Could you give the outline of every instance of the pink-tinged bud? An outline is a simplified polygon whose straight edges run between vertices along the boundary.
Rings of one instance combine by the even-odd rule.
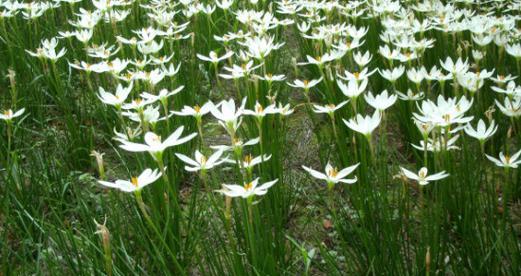
[[[97,230],[95,233],[100,235],[102,243],[104,253],[105,263],[105,267],[107,275],[111,276],[112,274],[112,257],[110,241],[110,233],[107,227],[106,226],[106,217],[103,223],[104,224],[99,224],[95,219],[94,221],[96,225]]]

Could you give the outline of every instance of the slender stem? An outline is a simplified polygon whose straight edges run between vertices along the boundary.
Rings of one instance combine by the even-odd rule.
[[[146,206],[142,198],[141,191],[139,190],[135,192],[135,196],[138,206],[150,228],[154,231],[157,236],[164,247],[168,252],[174,264],[179,271],[182,275],[186,275],[185,274],[175,255],[171,250],[169,246],[166,243],[162,235],[152,220],[146,209]]]

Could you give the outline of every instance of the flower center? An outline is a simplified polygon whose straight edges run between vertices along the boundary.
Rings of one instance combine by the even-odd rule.
[[[131,182],[136,188],[138,185],[138,178],[136,177],[131,177]]]
[[[251,190],[253,186],[253,183],[251,182],[244,184],[244,189],[247,191]]]
[[[252,162],[252,158],[253,159],[251,154],[249,154],[245,156],[244,159],[244,163],[250,164]]]
[[[332,169],[328,171],[328,176],[332,178],[336,177],[338,174],[338,169],[336,167],[332,168]]]

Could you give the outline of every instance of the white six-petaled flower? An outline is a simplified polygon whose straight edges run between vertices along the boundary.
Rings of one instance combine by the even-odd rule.
[[[487,159],[488,159],[493,162],[496,166],[507,168],[517,168],[520,163],[521,165],[521,160],[518,160],[521,155],[521,150],[510,156],[508,154],[506,155],[502,152],[500,152],[499,157],[499,159],[498,159],[486,154]]]
[[[243,185],[229,184],[222,184],[222,189],[217,191],[229,197],[241,197],[247,199],[251,198],[256,195],[259,196],[265,195],[270,187],[272,187],[279,179],[272,180],[274,181],[267,182],[259,186],[259,178],[256,179]]]
[[[480,119],[476,128],[475,130],[469,122],[464,128],[465,133],[470,136],[480,141],[481,142],[483,142],[489,138],[497,131],[498,127],[493,120],[491,122],[489,127],[487,129],[485,122],[481,119]]]
[[[347,122],[344,118],[343,121],[349,128],[366,136],[370,136],[373,131],[378,127],[381,121],[381,116],[380,112],[377,111],[371,116],[368,115],[364,117],[362,115],[358,114],[357,114],[355,118],[350,119]]]
[[[14,113],[12,109],[8,109],[6,110],[2,113],[0,113],[0,120],[3,120],[7,122],[11,122],[14,118],[21,116],[25,111],[25,108],[23,108],[19,110],[15,112]]]
[[[321,180],[325,180],[327,184],[329,189],[330,189],[336,184],[340,182],[341,183],[353,184],[357,181],[357,177],[351,178],[345,178],[350,174],[359,166],[359,163],[345,168],[339,171],[336,167],[334,167],[328,163],[325,168],[325,173],[320,172],[305,166],[301,167],[314,177]]]
[[[186,171],[193,172],[202,170],[202,171],[210,169],[224,162],[226,160],[224,159],[219,160],[223,154],[224,151],[222,149],[216,151],[208,158],[204,155],[198,150],[196,150],[194,155],[195,159],[191,159],[191,158],[183,154],[178,153],[174,154],[182,161],[188,165],[184,167]]]
[[[429,182],[434,181],[440,180],[449,176],[449,174],[444,171],[427,176],[428,172],[428,171],[426,167],[422,167],[417,174],[410,171],[402,167],[400,167],[401,170],[403,174],[404,175],[408,178],[418,182],[421,185],[427,185]]]
[[[102,181],[100,180],[97,182],[104,186],[118,189],[125,192],[131,192],[140,191],[144,187],[156,181],[162,174],[157,169],[153,171],[147,167],[138,177],[133,177],[129,180],[117,180],[114,182]]]
[[[166,148],[182,144],[187,142],[196,136],[198,134],[193,133],[181,138],[181,135],[184,129],[184,126],[180,126],[166,139],[163,142],[160,136],[152,132],[147,132],[144,137],[144,144],[137,143],[131,142],[127,140],[122,139],[118,139],[122,144],[119,146],[124,150],[132,152],[148,152],[155,158],[159,158],[163,152]]]

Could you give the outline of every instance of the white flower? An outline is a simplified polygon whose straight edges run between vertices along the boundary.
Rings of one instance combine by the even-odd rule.
[[[504,85],[501,85],[501,87],[493,86],[491,86],[491,89],[496,92],[505,94],[509,96],[521,96],[521,86],[516,86],[515,82],[513,81],[509,81],[506,86],[505,88]]]
[[[504,105],[503,105],[497,100],[495,100],[496,105],[498,106],[501,112],[507,116],[512,117],[517,117],[521,116],[521,97],[515,97],[512,101],[509,97],[505,97],[504,100]]]
[[[158,94],[156,95],[145,92],[141,93],[141,97],[146,100],[152,102],[160,101],[163,103],[171,96],[178,94],[183,88],[184,90],[184,86],[181,86],[171,91],[164,89],[160,90]]]
[[[347,122],[344,118],[343,121],[349,128],[366,136],[370,136],[373,131],[377,128],[381,121],[381,116],[380,112],[375,112],[372,117],[368,115],[364,117],[362,115],[358,114],[357,114],[355,118],[353,118],[348,121]]]
[[[271,157],[271,155],[262,155],[255,157],[254,157],[250,154],[246,155],[245,155],[243,160],[238,162],[241,162],[241,167],[248,170],[252,170],[254,166],[255,166],[263,162],[268,161]],[[234,160],[228,159],[226,162],[234,164],[238,163]]]
[[[347,85],[342,82],[343,81],[337,80],[337,84],[340,89],[344,95],[350,98],[356,98],[364,92],[367,87],[368,83],[368,79],[365,79],[360,82],[359,82],[355,79],[350,79]]]
[[[305,90],[306,92],[310,90],[309,89],[315,86],[322,81],[323,78],[321,77],[322,78],[311,80],[312,81],[306,80],[302,80],[304,81],[298,80],[294,80],[293,83],[287,83],[289,86],[297,88],[301,88]]]
[[[218,7],[224,10],[227,10],[233,5],[234,1],[235,0],[224,0],[220,1],[216,0],[216,2],[215,2]]]
[[[328,163],[325,168],[325,174],[305,166],[301,167],[314,177],[321,180],[325,180],[328,184],[328,188],[332,188],[333,184],[342,183],[352,184],[357,181],[357,177],[350,179],[346,177],[354,171],[359,165],[359,163],[356,164],[343,169],[339,171],[337,168],[332,166]]]
[[[23,108],[19,110],[15,112],[14,113],[12,109],[5,110],[3,113],[0,113],[0,120],[3,120],[7,122],[11,122],[12,120],[13,119],[20,116],[24,113],[25,109],[26,108]]]
[[[99,91],[98,98],[104,103],[108,105],[111,105],[116,107],[119,108],[127,98],[130,93],[131,92],[133,87],[132,82],[128,87],[124,87],[120,84],[118,84],[116,90],[115,94],[110,93],[106,91],[101,87],[99,87]]]
[[[381,112],[385,111],[387,109],[395,103],[397,99],[397,95],[389,95],[388,91],[384,90],[382,93],[375,96],[370,92],[364,96],[365,101],[371,106]]]
[[[258,183],[260,178],[256,178],[256,179],[248,183],[244,183],[244,185],[228,184],[222,184],[223,189],[217,191],[229,197],[241,197],[246,199],[252,197],[256,195],[261,196],[266,194],[269,188],[273,186],[279,179],[272,180],[274,181],[267,182],[259,186]]]
[[[329,62],[335,60],[342,58],[344,56],[346,52],[342,51],[333,51],[330,53],[326,53],[321,56],[313,57],[312,57],[308,55],[306,56],[307,62],[303,62],[296,64],[299,65],[305,65],[312,64],[316,65],[320,67]]]
[[[283,43],[274,44],[274,37],[266,36],[257,36],[253,37],[246,37],[245,42],[237,42],[241,45],[247,47],[247,55],[258,60],[263,60],[274,50],[278,49],[284,45]]]
[[[242,152],[242,148],[246,146],[249,146],[254,145],[259,143],[260,139],[259,137],[258,137],[245,142],[239,139],[234,140],[232,145],[219,145],[211,146],[209,147],[216,150],[220,150],[227,151],[232,150],[235,152]]]
[[[283,106],[282,103],[279,102],[277,106],[278,112],[281,116],[287,116],[291,115],[294,111],[294,109],[292,109],[289,103]]]
[[[256,76],[260,79],[268,82],[269,83],[280,81],[282,81],[286,79],[286,76],[282,74],[278,75],[275,75],[268,73],[263,76]]]
[[[475,130],[469,122],[464,128],[464,132],[465,130],[466,134],[482,142],[489,138],[497,131],[498,127],[493,120],[488,128],[487,128],[484,121],[481,118],[478,122],[477,128]]]
[[[159,106],[155,107],[149,105],[141,112],[124,112],[121,114],[127,117],[133,121],[140,123],[146,122],[152,124],[154,127],[157,122],[165,120],[171,117],[171,114],[167,117],[160,117]]]
[[[213,103],[209,101],[202,106],[196,105],[193,107],[188,106],[184,106],[181,110],[182,111],[172,111],[173,114],[180,116],[192,116],[198,118],[200,118],[205,115],[209,113],[214,106]]]
[[[508,54],[512,56],[517,59],[521,59],[521,44],[519,43],[515,44],[507,44],[505,47],[506,50]]]
[[[496,166],[508,168],[517,168],[520,163],[521,165],[521,160],[518,160],[521,154],[521,150],[511,156],[507,155],[506,155],[502,152],[500,152],[499,156],[499,160],[491,156],[487,155],[486,154],[487,159],[488,159],[493,162]]]
[[[366,51],[365,54],[364,53],[363,56],[361,52],[357,52],[353,54],[353,58],[359,67],[364,67],[371,61],[372,57],[372,56],[369,51]]]
[[[192,172],[201,170],[205,170],[210,169],[224,162],[226,159],[218,160],[223,154],[224,150],[219,150],[215,152],[208,158],[199,152],[199,150],[196,150],[194,155],[195,159],[191,159],[191,158],[185,155],[178,153],[175,154],[178,158],[188,165],[184,167],[186,171]]]
[[[439,152],[443,149],[448,151],[452,150],[456,150],[460,148],[454,144],[456,143],[456,142],[459,137],[459,135],[455,135],[455,136],[446,141],[445,137],[441,136],[440,138],[435,140],[429,139],[428,140],[426,145],[424,140],[422,140],[418,143],[421,145],[416,145],[412,144],[413,147],[424,152],[425,150],[433,152]]]
[[[160,156],[160,155],[166,148],[182,144],[187,142],[196,136],[198,134],[193,133],[182,138],[181,139],[181,135],[184,129],[184,126],[180,126],[166,139],[162,141],[161,137],[156,134],[152,132],[147,132],[144,137],[145,144],[141,144],[132,142],[126,140],[120,139],[118,140],[123,144],[119,146],[125,150],[132,152],[143,152],[147,151],[155,158]]]
[[[152,40],[152,41],[144,43],[139,43],[137,46],[138,51],[144,55],[154,54],[158,52],[162,49],[164,44],[163,40],[159,40],[161,41],[159,43],[154,40]]]
[[[408,178],[416,181],[421,185],[427,185],[427,184],[432,181],[436,181],[447,177],[450,175],[444,171],[434,174],[427,176],[428,171],[427,168],[423,167],[419,170],[418,174],[416,174],[402,167],[400,167],[401,170],[403,174],[404,175]]]
[[[411,89],[408,89],[407,94],[402,93],[399,91],[395,91],[395,92],[400,100],[407,101],[418,101],[424,98],[424,92],[420,92],[415,94]]]
[[[197,57],[200,59],[204,61],[211,62],[212,64],[216,64],[223,60],[225,60],[232,56],[233,56],[234,53],[230,51],[230,52],[225,53],[223,56],[219,57],[218,56],[216,52],[212,51],[210,51],[209,56],[204,56],[200,54],[197,54]]]
[[[457,59],[456,63],[452,62],[454,61],[449,57],[447,57],[445,61],[440,61],[441,66],[447,71],[451,73],[454,76],[458,76],[456,75],[461,74],[468,71],[469,67],[468,61],[466,60],[464,61],[460,58]]]
[[[402,76],[405,71],[405,67],[403,66],[400,66],[396,67],[391,69],[393,70],[385,70],[387,69],[382,70],[378,70],[381,76],[392,83],[393,83]]]
[[[424,79],[426,74],[426,71],[424,67],[416,69],[414,68],[407,70],[406,74],[409,80],[419,86]]]
[[[278,112],[278,110],[275,105],[275,104],[270,105],[265,108],[258,102],[256,102],[256,103],[253,110],[251,110],[245,109],[244,112],[245,115],[249,115],[254,116],[258,118],[262,118],[269,114],[274,114]]]
[[[243,77],[247,76],[253,71],[258,68],[262,66],[262,64],[261,64],[254,66],[253,60],[250,60],[250,61],[246,63],[241,66],[237,65],[234,64],[231,68],[229,67],[224,67],[223,69],[229,72],[229,74],[219,74],[219,76],[225,79],[239,79]]]
[[[156,181],[162,174],[157,169],[153,171],[147,167],[138,177],[133,177],[129,180],[117,180],[114,182],[98,181],[101,185],[112,188],[115,188],[125,192],[131,192],[140,191],[144,187]]]
[[[422,101],[421,106],[417,105],[420,113],[413,113],[414,117],[418,120],[425,123],[431,123],[436,126],[445,127],[455,124],[464,124],[472,120],[472,116],[465,117],[464,113],[469,110],[472,105],[473,100],[470,101],[464,96],[459,99],[455,98],[450,98],[446,99],[441,95],[439,95],[436,102],[429,100]]]
[[[360,72],[350,72],[346,70],[344,71],[344,75],[346,76],[336,75],[340,78],[346,81],[351,80],[355,80],[358,82],[363,81],[361,80],[366,80],[378,70],[376,69],[375,69],[369,72],[368,69],[369,68],[365,68]]]
[[[490,79],[496,83],[497,84],[501,85],[507,83],[516,79],[517,79],[517,76],[507,75],[508,76],[498,74],[497,77],[491,77]]]
[[[42,40],[41,45],[41,47],[37,48],[36,52],[32,52],[27,50],[25,51],[32,56],[40,58],[44,58],[49,59],[53,62],[57,60],[61,57],[65,55],[67,49],[63,48],[57,53],[56,50],[57,45],[58,47],[58,40],[55,38],[53,38],[49,40],[48,39]]]
[[[240,108],[236,108],[235,101],[231,99],[227,101],[223,100],[218,104],[213,106],[210,111],[214,117],[218,119],[220,124],[230,133],[235,132],[239,126],[242,120],[241,116],[243,115],[246,102],[246,98],[243,98]]]
[[[313,107],[313,111],[316,113],[326,113],[330,115],[331,115],[337,110],[341,108],[350,101],[343,101],[337,105],[333,104],[327,104],[323,106],[314,104]]]

